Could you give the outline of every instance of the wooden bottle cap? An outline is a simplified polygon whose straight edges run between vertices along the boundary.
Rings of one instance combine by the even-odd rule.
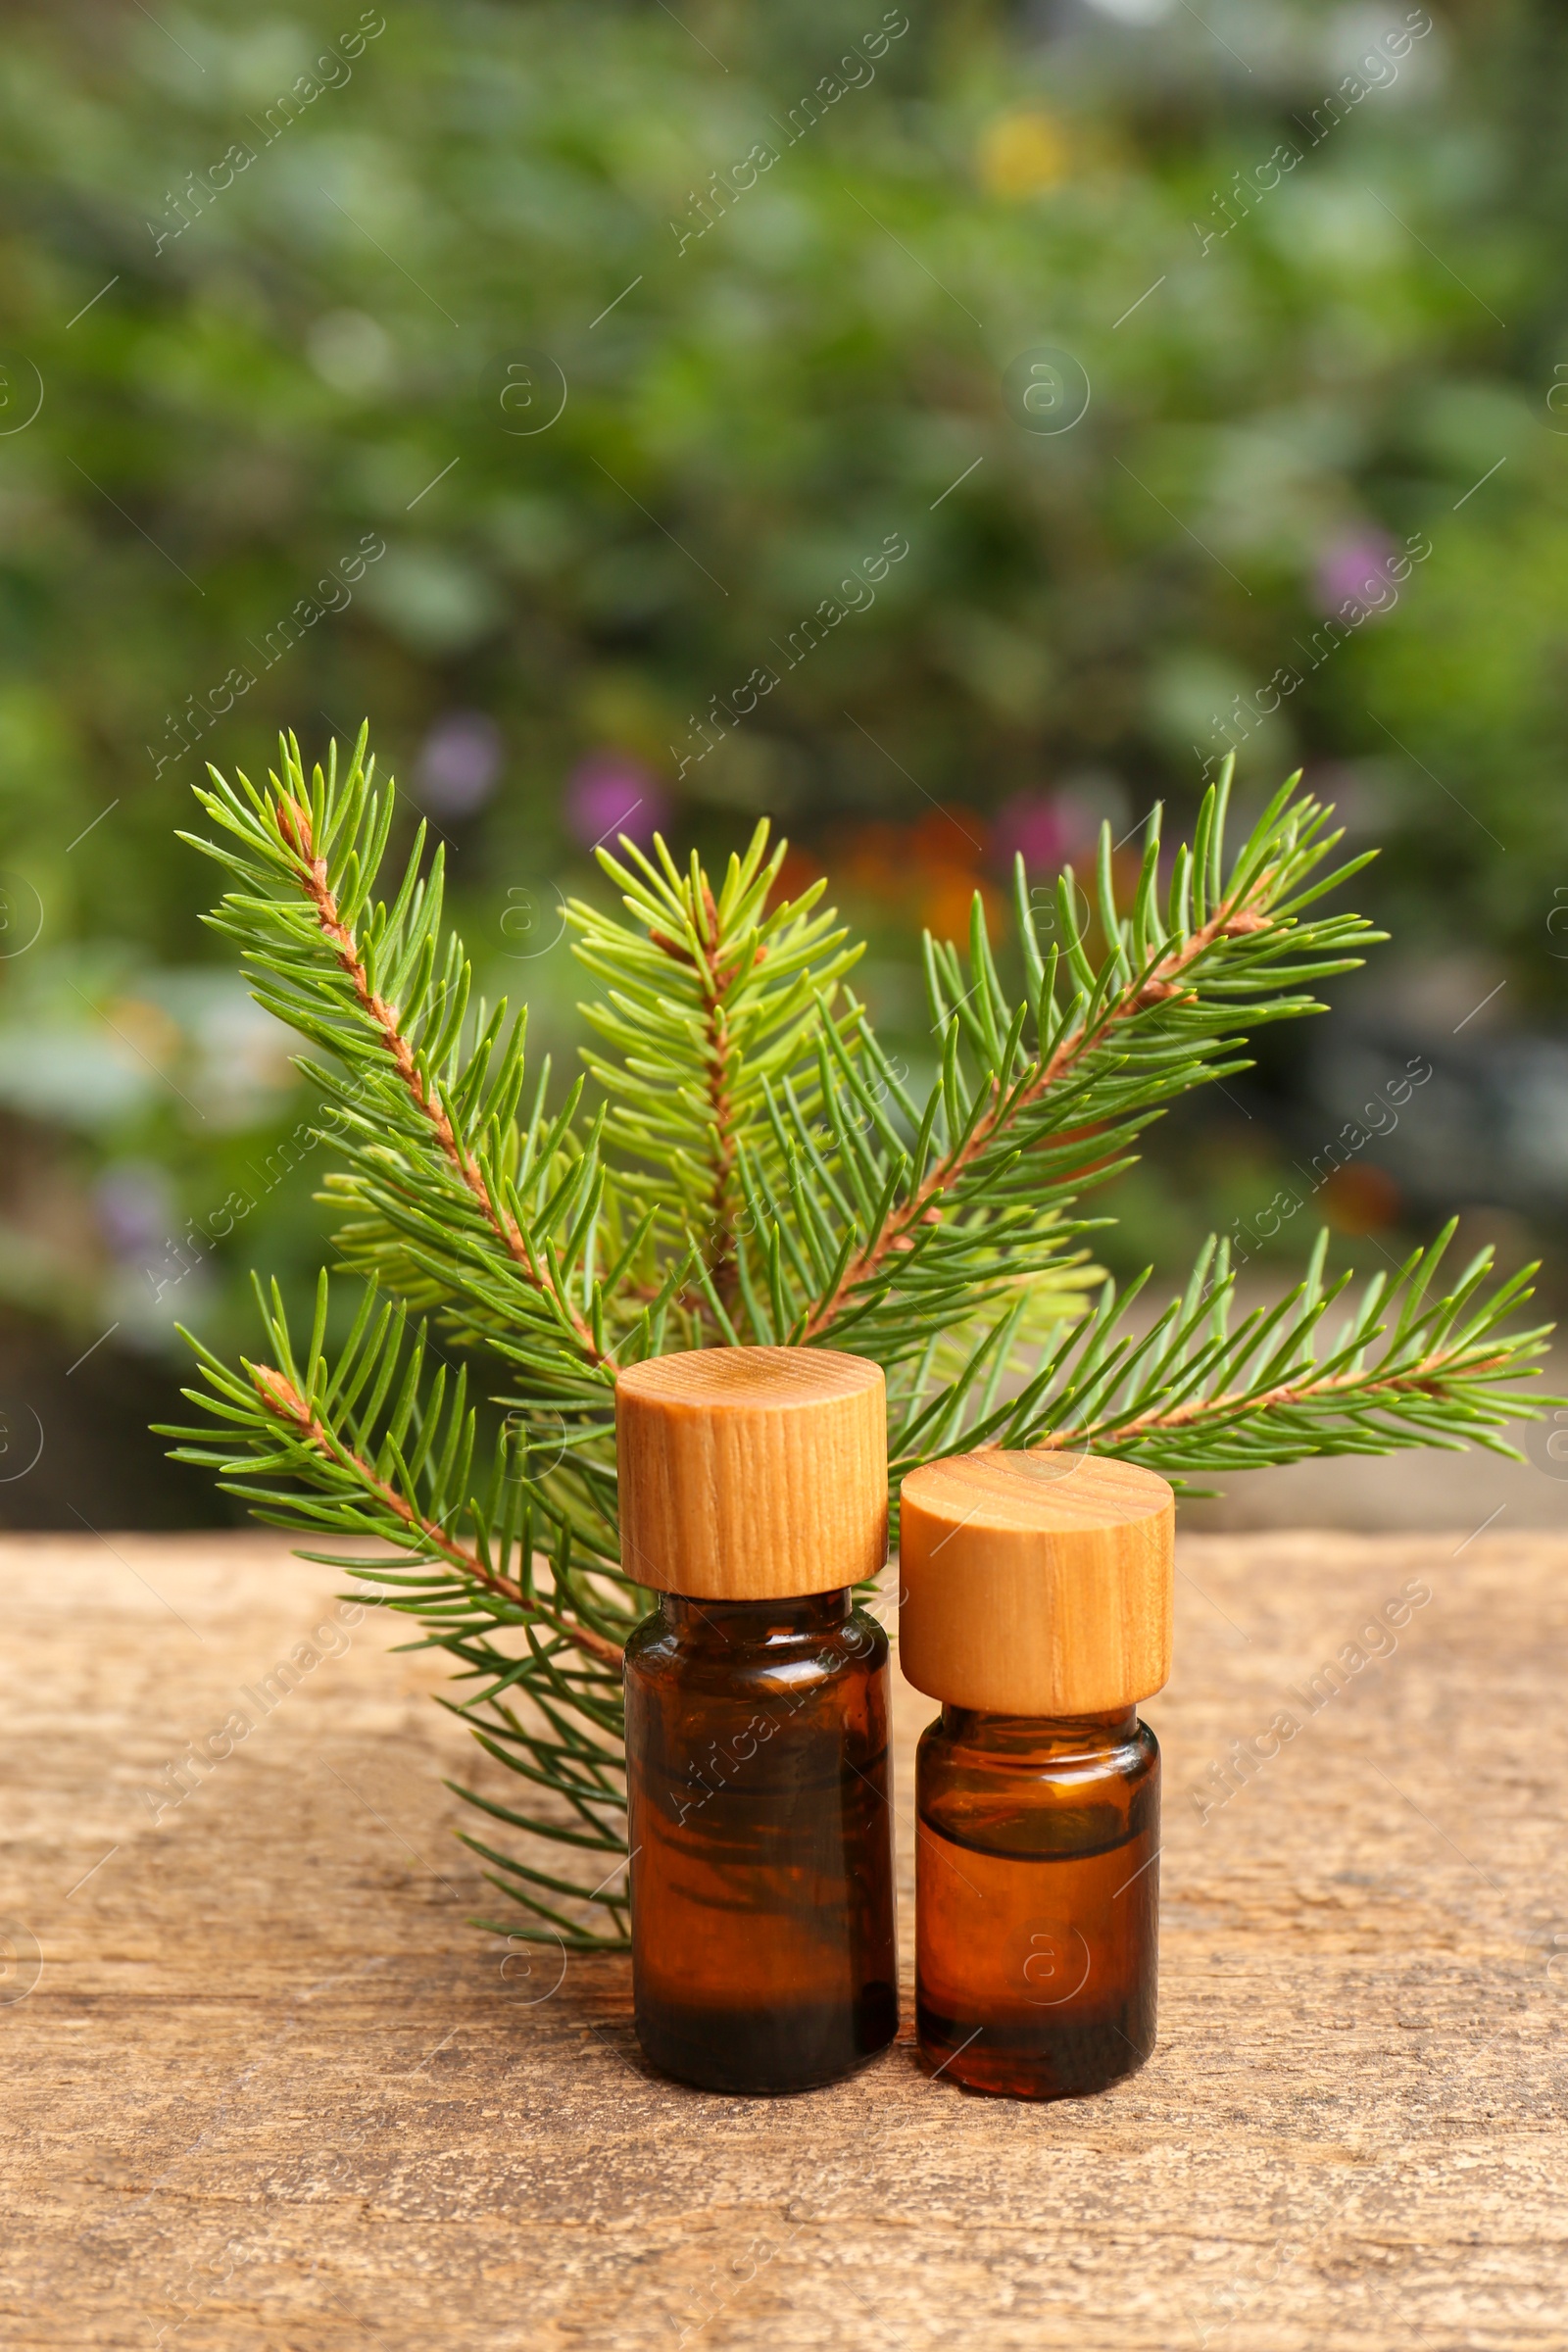
[[[625,1369],[616,1380],[616,1418],[623,1567],[643,1586],[700,1598],[769,1599],[830,1592],[875,1574],[887,1558],[886,1390],[880,1366],[851,1354],[806,1348],[736,1347],[670,1353]]]
[[[987,1449],[927,1464],[905,1480],[902,1493],[900,1661],[906,1678],[929,1695],[962,1707],[1030,1716],[1076,1716],[1123,1708],[1162,1688],[1170,1671],[1174,1559],[1174,1494],[1164,1478],[1120,1461],[1057,1453]]]

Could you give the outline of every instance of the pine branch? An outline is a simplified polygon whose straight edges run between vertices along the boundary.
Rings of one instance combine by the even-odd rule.
[[[1060,945],[1040,956],[1021,860],[1016,873],[1017,922],[1026,992],[1014,1000],[1001,986],[978,895],[974,903],[968,961],[926,938],[927,983],[934,1027],[943,1033],[943,1066],[922,1106],[911,1101],[862,1014],[854,1061],[836,1028],[824,1023],[818,1042],[822,1118],[816,1122],[785,1082],[773,1103],[791,1221],[818,1239],[812,1264],[803,1267],[778,1229],[781,1280],[768,1337],[799,1344],[827,1342],[875,1356],[890,1369],[917,1355],[935,1335],[1003,1299],[1009,1273],[1048,1274],[1082,1230],[1063,1215],[1077,1193],[1125,1169],[1130,1144],[1176,1095],[1250,1066],[1238,1051],[1248,1028],[1323,1009],[1303,985],[1356,965],[1356,950],[1381,936],[1358,917],[1306,911],[1365,861],[1317,874],[1340,836],[1326,832],[1327,812],[1288,784],[1268,807],[1226,874],[1223,849],[1229,771],[1202,804],[1194,849],[1179,848],[1159,913],[1159,811],[1152,816],[1130,912],[1117,906],[1108,827],[1102,832],[1095,920],[1105,944],[1098,969],[1091,961],[1069,868],[1055,890]]]
[[[374,1318],[375,1294],[368,1291],[336,1371],[329,1373],[322,1348],[328,1295],[325,1273],[318,1280],[316,1329],[304,1372],[295,1356],[279,1291],[257,1297],[280,1365],[243,1361],[240,1379],[181,1330],[201,1359],[212,1393],[182,1392],[229,1424],[230,1443],[216,1449],[208,1443],[174,1456],[220,1470],[229,1490],[266,1503],[288,1522],[319,1523],[320,1506],[307,1494],[260,1486],[259,1475],[282,1473],[333,1498],[341,1507],[334,1523],[346,1531],[379,1536],[421,1562],[440,1558],[466,1583],[496,1596],[519,1617],[537,1619],[592,1657],[618,1670],[622,1647],[588,1625],[570,1623],[451,1531],[456,1515],[488,1532],[492,1513],[461,1489],[475,1445],[475,1415],[466,1407],[466,1373],[459,1371],[448,1401],[445,1365],[423,1386],[425,1342],[421,1334],[404,1360],[405,1317],[390,1303]],[[210,1440],[209,1429],[168,1429],[162,1433],[190,1441]],[[356,1399],[368,1390],[368,1404],[356,1413]]]
[[[329,881],[326,859],[315,851],[310,808],[285,794],[275,802],[278,836],[289,849],[304,896],[313,908],[324,943],[332,950],[368,1023],[391,1059],[401,1081],[439,1148],[474,1200],[485,1222],[535,1290],[561,1307],[585,1357],[593,1361],[602,1360],[585,1318],[555,1284],[512,1212],[498,1206],[478,1162],[455,1131],[452,1118],[408,1037],[401,1030],[398,1013],[372,989],[359,943],[345,922]],[[410,870],[416,870],[423,827]]]
[[[1220,942],[1254,935],[1271,927],[1266,911],[1274,876],[1266,872],[1235,888],[1208,920],[1110,989],[1097,982],[1080,1027],[1063,1024],[1055,1042],[1008,1090],[1001,1067],[988,1073],[989,1102],[978,1117],[966,1121],[957,1141],[932,1164],[872,1240],[854,1252],[830,1295],[809,1314],[803,1337],[808,1342],[832,1328],[847,1298],[876,1277],[891,1253],[913,1247],[919,1225],[940,1221],[939,1203],[1020,1123],[1030,1124],[1029,1142],[1037,1146],[1054,1127],[1028,1119],[1056,1088],[1064,1088],[1118,1041],[1118,1033],[1143,1016],[1175,1001],[1198,1004],[1197,982],[1205,959]],[[990,965],[979,894],[974,902],[981,918],[970,969]],[[1106,1156],[1097,1121],[1083,1123],[1098,1156]],[[940,978],[930,990],[939,1021],[956,1016],[945,1011]],[[993,1030],[982,1041],[1000,1064]],[[926,935],[934,961],[939,953]],[[1063,885],[1071,893],[1070,868]],[[1123,1120],[1124,1139],[1132,1122]]]
[[[1479,1251],[1446,1294],[1434,1295],[1434,1282],[1455,1227],[1451,1223],[1429,1250],[1412,1253],[1391,1281],[1379,1275],[1320,1353],[1323,1321],[1350,1278],[1323,1286],[1327,1232],[1320,1235],[1306,1277],[1283,1300],[1251,1310],[1232,1328],[1236,1282],[1224,1245],[1206,1244],[1187,1289],[1141,1336],[1125,1326],[1125,1305],[1108,1283],[1094,1314],[1068,1334],[1016,1396],[977,1416],[962,1442],[1052,1451],[1083,1450],[1134,1460],[1177,1478],[1348,1452],[1381,1453],[1422,1446],[1458,1449],[1468,1442],[1522,1459],[1496,1433],[1509,1421],[1558,1401],[1522,1396],[1520,1384],[1537,1378],[1550,1326],[1503,1333],[1501,1322],[1533,1296],[1529,1266],[1483,1297],[1493,1253]],[[945,1447],[916,1413],[897,1436],[902,1470]]]
[[[619,1054],[617,1061],[587,1052],[585,1061],[611,1101],[606,1136],[626,1157],[619,1172],[629,1191],[652,1206],[661,1232],[699,1252],[698,1312],[732,1337],[739,1291],[737,1227],[745,1210],[739,1172],[744,1138],[760,1123],[766,1085],[784,1071],[805,1075],[821,1020],[831,1020],[840,980],[862,951],[845,948],[832,911],[815,912],[826,884],[815,883],[797,901],[766,909],[786,852],[783,844],[767,858],[768,826],[763,820],[741,858],[732,857],[716,902],[694,856],[684,875],[659,840],[654,860],[623,840],[624,861],[601,850],[598,862],[622,895],[630,925],[577,901],[567,906],[578,960],[611,988],[610,998],[580,1007],[596,1031]]]
[[[483,1482],[470,1483],[478,1421],[466,1399],[466,1375],[427,1370],[428,1334],[409,1331],[406,1312],[368,1290],[334,1366],[323,1348],[329,1292],[321,1275],[310,1346],[296,1350],[277,1286],[258,1298],[272,1358],[230,1370],[192,1339],[208,1387],[183,1392],[211,1417],[206,1427],[162,1429],[177,1442],[173,1458],[205,1465],[270,1524],[381,1543],[385,1555],[309,1551],[371,1588],[378,1604],[418,1619],[426,1645],[448,1650],[460,1672],[485,1686],[461,1713],[488,1752],[526,1772],[580,1815],[589,1799],[623,1814],[624,1799],[603,1776],[619,1768],[621,1642],[641,1609],[612,1595],[598,1555],[574,1562],[570,1535],[543,1486],[528,1470],[526,1440],[504,1430]],[[529,1889],[559,1890],[560,1883],[522,1861],[509,1861],[508,1890],[552,1933],[564,1932],[556,1904],[533,1899]],[[597,1831],[607,1852],[625,1853],[625,1837],[612,1824]],[[518,1825],[559,1839],[563,1823],[547,1815]],[[524,1690],[546,1728],[519,1719],[514,1701]],[[521,1660],[500,1644],[521,1637]],[[551,1557],[536,1550],[537,1533],[549,1537]],[[462,1791],[483,1809],[491,1800]]]
[[[715,897],[695,858],[683,873],[662,845],[602,859],[629,919],[573,905],[577,956],[607,993],[585,1010],[605,1051],[586,1057],[604,1105],[589,1117],[581,1079],[551,1108],[548,1063],[525,1092],[524,1018],[475,1000],[463,944],[443,928],[441,857],[424,871],[421,828],[390,901],[375,896],[393,825],[394,788],[377,789],[362,736],[348,767],[305,772],[291,738],[266,792],[218,776],[198,797],[225,838],[200,844],[235,880],[213,922],[240,945],[257,998],[326,1058],[299,1060],[327,1100],[321,1134],[342,1157],[326,1191],[346,1211],[337,1250],[367,1286],[349,1337],[329,1363],[324,1274],[308,1348],[295,1349],[277,1291],[259,1295],[268,1351],[233,1371],[197,1344],[204,1426],[166,1432],[268,1522],[382,1548],[306,1553],[342,1568],[448,1658],[466,1694],[444,1702],[522,1789],[519,1803],[460,1788],[474,1813],[528,1841],[520,1854],[463,1832],[522,1923],[497,1932],[592,1950],[624,1948],[628,1926],[620,1654],[646,1599],[621,1568],[613,1432],[614,1364],[678,1348],[742,1341],[846,1347],[880,1360],[889,1376],[893,1490],[916,1462],[970,1446],[1100,1451],[1187,1477],[1329,1453],[1479,1443],[1500,1452],[1544,1335],[1500,1328],[1529,1295],[1527,1273],[1486,1291],[1486,1252],[1437,1296],[1441,1242],[1369,1291],[1330,1337],[1322,1250],[1289,1298],[1238,1317],[1227,1251],[1207,1247],[1183,1297],[1141,1331],[1109,1283],[1087,1310],[1089,1221],[1073,1201],[1124,1166],[1137,1136],[1180,1092],[1237,1071],[1250,1027],[1318,1009],[1309,984],[1351,965],[1377,932],[1316,905],[1360,862],[1328,872],[1327,812],[1287,785],[1227,868],[1223,839],[1228,774],[1161,882],[1157,811],[1129,906],[1118,904],[1106,833],[1092,920],[1079,922],[1070,873],[1055,888],[1056,947],[1040,954],[1027,876],[1015,877],[1022,998],[1003,988],[978,900],[966,957],[927,938],[925,974],[942,1067],[919,1102],[843,981],[858,953],[811,892],[769,909],[782,858],[760,826]],[[539,1839],[577,1855],[595,1885],[542,1867]],[[467,1403],[473,1364],[491,1393]]]
[[[526,1132],[514,1121],[524,1079],[524,1017],[506,1027],[506,1007],[471,1006],[471,972],[458,938],[442,935],[442,855],[422,877],[422,824],[391,906],[370,897],[387,849],[396,792],[376,790],[363,729],[347,773],[339,779],[334,744],[326,774],[318,766],[309,785],[292,737],[264,794],[241,775],[236,790],[216,771],[197,799],[240,850],[185,835],[240,880],[209,921],[240,945],[258,1002],[333,1057],[331,1068],[302,1058],[300,1065],[328,1098],[337,1143],[352,1164],[332,1190],[359,1214],[341,1238],[345,1261],[425,1302],[447,1305],[454,1327],[484,1347],[501,1347],[582,1404],[610,1386],[610,1348],[601,1338],[607,1302],[585,1272],[583,1243],[591,1244],[599,1172],[594,1141],[571,1133],[571,1110],[547,1121],[540,1101]]]
[[[513,1588],[487,1568],[474,1549],[454,1539],[445,1529],[419,1512],[367,1462],[340,1442],[282,1373],[270,1366],[246,1364],[253,1384],[274,1421],[290,1428],[324,1460],[350,1473],[369,1498],[382,1504],[419,1541],[420,1557],[439,1556],[454,1565],[469,1583],[511,1603],[517,1597]],[[588,1627],[572,1625],[535,1599],[531,1613],[589,1655],[618,1669],[623,1657],[622,1645],[608,1641]]]

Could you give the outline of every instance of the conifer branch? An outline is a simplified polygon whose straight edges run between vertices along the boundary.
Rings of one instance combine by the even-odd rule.
[[[339,1237],[345,1263],[424,1305],[441,1305],[453,1335],[505,1353],[558,1401],[564,1389],[585,1410],[596,1396],[608,1410],[614,1348],[601,1334],[617,1309],[588,1271],[604,1239],[596,1139],[573,1127],[574,1100],[551,1120],[543,1117],[543,1082],[526,1129],[515,1122],[524,1081],[525,1021],[472,1001],[471,974],[460,941],[442,935],[443,858],[439,849],[423,874],[425,829],[420,823],[392,904],[372,898],[390,839],[396,789],[377,790],[363,732],[341,778],[335,750],[308,783],[294,739],[282,741],[280,768],[260,791],[242,774],[232,787],[215,770],[196,796],[229,841],[185,836],[238,879],[209,922],[239,944],[258,1001],[331,1057],[299,1063],[327,1099],[333,1140],[349,1163],[328,1184],[354,1215]]]
[[[463,944],[443,928],[440,852],[425,865],[422,827],[390,897],[377,896],[394,815],[361,737],[350,762],[305,773],[292,738],[265,791],[218,775],[199,794],[233,884],[212,921],[239,945],[257,998],[314,1048],[298,1064],[321,1092],[340,1261],[365,1287],[349,1337],[330,1351],[324,1273],[308,1348],[295,1348],[277,1288],[259,1296],[268,1353],[232,1370],[196,1342],[203,1425],[166,1433],[270,1523],[380,1544],[380,1554],[319,1550],[448,1656],[466,1695],[444,1702],[529,1794],[519,1806],[464,1788],[464,1802],[523,1841],[516,1852],[463,1833],[519,1917],[505,1933],[592,1951],[625,1947],[625,1880],[603,1861],[626,1854],[620,1657],[647,1599],[621,1566],[613,1423],[615,1366],[675,1348],[748,1342],[847,1347],[883,1364],[890,1400],[890,1502],[915,1464],[958,1448],[1089,1449],[1146,1463],[1178,1480],[1318,1455],[1477,1443],[1499,1451],[1534,1372],[1545,1334],[1502,1327],[1529,1296],[1528,1270],[1489,1289],[1486,1251],[1438,1295],[1446,1236],[1368,1291],[1330,1336],[1322,1240],[1303,1282],[1276,1303],[1238,1315],[1228,1251],[1208,1244],[1182,1297],[1150,1322],[1090,1265],[1078,1195],[1124,1169],[1140,1132],[1185,1090],[1242,1069],[1252,1027],[1320,1010],[1309,984],[1351,966],[1378,933],[1318,904],[1362,862],[1332,869],[1328,812],[1287,784],[1232,858],[1225,849],[1226,773],[1163,876],[1157,810],[1125,905],[1105,832],[1088,918],[1069,871],[1050,895],[1051,953],[1036,939],[1038,888],[1015,871],[1017,987],[1004,986],[977,898],[965,956],[927,937],[924,972],[941,1068],[918,1096],[845,983],[858,953],[811,890],[774,904],[783,856],[761,824],[714,893],[695,857],[683,871],[661,841],[599,858],[622,911],[573,902],[574,953],[604,993],[583,1008],[596,1040],[580,1078],[552,1102],[548,1062],[525,1089],[524,1020],[475,999]],[[540,1843],[593,1856],[593,1885],[546,1868]]]
[[[1042,1451],[1089,1451],[1135,1460],[1173,1477],[1275,1464],[1324,1454],[1478,1446],[1521,1459],[1498,1433],[1508,1421],[1551,1407],[1559,1400],[1520,1393],[1537,1376],[1551,1327],[1502,1332],[1503,1321],[1532,1298],[1530,1266],[1483,1295],[1493,1252],[1479,1251],[1446,1294],[1434,1288],[1455,1226],[1450,1222],[1430,1249],[1413,1252],[1391,1279],[1378,1275],[1321,1353],[1321,1327],[1350,1277],[1324,1284],[1327,1231],[1319,1234],[1305,1278],[1274,1305],[1256,1307],[1233,1325],[1237,1282],[1225,1245],[1208,1241],[1185,1292],[1141,1335],[1127,1320],[1142,1282],[1122,1300],[1107,1283],[1094,1311],[1043,1355],[1031,1376],[1005,1403],[992,1399],[968,1420],[963,1442]],[[910,1414],[895,1440],[901,1471],[951,1446],[939,1399]]]
[[[928,1003],[944,1060],[922,1105],[909,1098],[861,1010],[852,1058],[843,1034],[823,1028],[818,1055],[831,1177],[810,1113],[785,1082],[773,1102],[790,1213],[766,1240],[781,1255],[780,1309],[758,1335],[797,1344],[828,1342],[897,1362],[915,1361],[935,1338],[1000,1303],[1019,1275],[1050,1279],[1081,1225],[1066,1217],[1076,1195],[1126,1168],[1130,1144],[1177,1094],[1250,1066],[1239,1051],[1249,1027],[1323,1009],[1302,985],[1354,966],[1377,933],[1356,915],[1321,915],[1314,905],[1365,861],[1319,873],[1337,843],[1323,808],[1289,783],[1275,798],[1226,870],[1228,771],[1203,800],[1193,847],[1178,849],[1160,908],[1160,812],[1152,814],[1130,911],[1117,904],[1108,828],[1102,829],[1093,917],[1080,917],[1071,869],[1058,880],[1050,916],[1057,936],[1048,958],[1038,948],[1029,885],[1020,860],[1015,875],[1016,931],[1025,986],[1020,998],[1002,986],[979,895],[973,905],[967,965],[953,948],[925,940]],[[789,1259],[789,1226],[833,1238],[806,1270]],[[1098,967],[1089,955],[1092,925],[1103,944]]]
[[[399,1013],[371,987],[358,941],[344,919],[329,882],[326,859],[314,852],[310,808],[284,791],[273,802],[278,836],[291,852],[304,896],[314,909],[323,940],[335,955],[370,1026],[378,1035],[417,1111],[425,1118],[439,1147],[472,1196],[487,1225],[533,1286],[562,1308],[587,1360],[604,1361],[584,1317],[570,1301],[562,1298],[513,1214],[498,1209],[478,1164],[455,1132],[450,1113],[429,1082],[417,1053],[400,1027]]]
[[[846,947],[831,910],[817,912],[825,883],[768,911],[785,854],[782,844],[767,857],[768,827],[763,821],[741,857],[732,858],[716,901],[695,858],[683,874],[660,841],[653,858],[625,840],[618,858],[601,849],[598,863],[623,896],[629,926],[579,901],[567,906],[577,958],[612,994],[580,1009],[618,1057],[583,1056],[610,1102],[606,1139],[620,1152],[619,1180],[630,1194],[649,1204],[661,1233],[692,1250],[702,1269],[682,1298],[706,1339],[734,1315],[741,1285],[737,1229],[747,1214],[740,1173],[743,1151],[763,1120],[769,1078],[808,1063],[821,1022],[833,1020],[841,980],[862,951]]]
[[[453,1538],[444,1527],[421,1514],[367,1462],[337,1438],[283,1374],[270,1366],[247,1363],[245,1367],[259,1395],[281,1422],[289,1426],[322,1458],[349,1472],[367,1494],[392,1513],[428,1550],[449,1562],[473,1584],[512,1604],[518,1592],[487,1567],[475,1550]],[[532,1614],[589,1655],[618,1670],[623,1658],[622,1645],[607,1640],[589,1627],[570,1623],[535,1599],[530,1605]]]
[[[726,965],[717,961],[718,914],[706,880],[692,893],[699,939],[693,948],[658,929],[648,933],[652,944],[678,964],[691,967],[697,975],[703,1032],[701,1055],[705,1070],[710,1126],[710,1182],[707,1209],[710,1240],[707,1268],[721,1298],[733,1300],[735,1274],[732,1230],[737,1208],[734,1191],[737,1152],[732,1085],[738,1057],[731,1034],[724,997],[739,976],[738,958]],[[752,967],[764,962],[767,950],[760,942],[752,953]]]
[[[941,1223],[943,1197],[995,1143],[1006,1124],[1028,1112],[1095,1052],[1108,1044],[1117,1026],[1174,999],[1194,1000],[1194,992],[1183,987],[1184,977],[1220,941],[1267,930],[1271,919],[1265,908],[1272,876],[1266,871],[1219,906],[1209,920],[1170,951],[1157,954],[1111,997],[1092,1024],[1060,1038],[1043,1061],[1008,1094],[1000,1072],[987,1077],[989,1104],[950,1152],[939,1158],[872,1240],[853,1253],[829,1296],[811,1310],[801,1336],[808,1345],[830,1332],[848,1297],[879,1273],[888,1255],[914,1248],[917,1226]]]

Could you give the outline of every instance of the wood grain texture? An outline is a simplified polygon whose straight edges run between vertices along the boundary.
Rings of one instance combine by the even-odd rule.
[[[880,1366],[848,1353],[801,1348],[732,1348],[675,1352],[627,1369],[616,1381],[616,1426],[623,1562],[645,1586],[703,1598],[760,1599],[824,1592],[877,1574],[887,1557],[886,1392]]]
[[[1084,1715],[1131,1705],[1163,1688],[1171,1668],[1174,1497],[1167,1481],[1133,1464],[1062,1453],[985,1450],[934,1461],[908,1476],[902,1489],[900,1646],[905,1673],[926,1694],[960,1706],[1043,1717]]]
[[[1037,2108],[974,2097],[918,2074],[908,2034],[852,2082],[776,2103],[706,2096],[648,2077],[632,2040],[626,1965],[511,1952],[464,1923],[498,1900],[450,1833],[466,1812],[440,1783],[490,1766],[429,1698],[441,1669],[373,1617],[330,1640],[332,1573],[293,1561],[271,1536],[6,1540],[0,1545],[9,1633],[0,1660],[0,1822],[14,1947],[0,2019],[6,2127],[0,2337],[9,2352],[1546,2352],[1565,2343],[1568,1724],[1559,1688],[1568,1633],[1568,1542],[1447,1538],[1222,1537],[1183,1544],[1174,1681],[1147,1710],[1166,1758],[1160,2048],[1146,2071],[1102,2098]],[[184,1772],[190,1793],[155,1821],[140,1793],[247,1702],[274,1700],[227,1758]],[[903,1690],[897,1802],[906,1904],[910,1891],[910,1746],[933,1702]],[[1210,1770],[1294,1710],[1299,1730],[1214,1804]]]

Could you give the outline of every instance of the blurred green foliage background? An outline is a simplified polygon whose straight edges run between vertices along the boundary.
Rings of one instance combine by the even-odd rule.
[[[1266,1055],[1254,1082],[1169,1124],[1120,1197],[1122,1254],[1177,1263],[1209,1223],[1242,1230],[1387,1068],[1431,1058],[1417,1104],[1259,1250],[1296,1249],[1322,1210],[1374,1253],[1456,1201],[1522,1245],[1568,1206],[1567,855],[1568,598],[1568,24],[1542,0],[1408,9],[1231,0],[1042,0],[1040,5],[601,0],[266,6],[53,0],[7,11],[0,93],[0,1408],[57,1432],[42,1475],[0,1485],[0,1520],[59,1517],[73,1477],[120,1523],[208,1512],[139,1433],[178,1365],[175,1316],[243,1345],[248,1263],[300,1280],[321,1250],[305,1092],[201,919],[212,870],[176,838],[204,761],[265,769],[279,725],[315,756],[367,715],[406,806],[447,842],[455,906],[490,988],[529,998],[540,1034],[570,1063],[578,1031],[559,896],[596,888],[589,848],[619,823],[720,857],[765,811],[872,941],[864,987],[913,1063],[928,1050],[913,962],[920,924],[955,930],[1021,847],[1043,876],[1163,798],[1175,831],[1229,744],[1248,803],[1298,763],[1383,859],[1359,887],[1398,943],[1329,1022]]]

